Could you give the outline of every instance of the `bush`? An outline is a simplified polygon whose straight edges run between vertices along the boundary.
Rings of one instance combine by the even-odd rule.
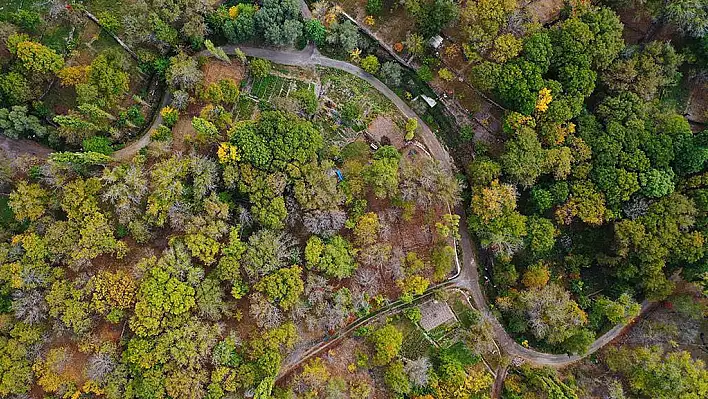
[[[401,83],[401,68],[397,63],[392,61],[388,61],[381,66],[380,73],[381,79],[390,86],[399,86]]]
[[[357,103],[353,101],[351,101],[344,104],[341,109],[341,118],[344,123],[350,126],[352,125],[361,118],[362,111]]]
[[[179,111],[176,109],[169,106],[163,108],[160,112],[163,122],[166,126],[170,128],[174,126],[177,122],[179,117]]]
[[[375,55],[368,55],[368,56],[364,58],[361,62],[361,67],[367,72],[371,74],[375,74],[379,71],[380,67],[380,63],[378,59]]]
[[[40,25],[42,21],[40,14],[34,11],[21,9],[11,15],[10,19],[12,23],[18,26],[24,30],[31,32],[35,32]]]
[[[367,2],[366,9],[367,13],[371,15],[378,15],[382,12],[383,6],[383,1],[381,0],[368,0]]]
[[[168,141],[172,136],[172,134],[171,129],[164,125],[160,125],[155,129],[151,132],[151,139],[155,141]]]
[[[135,105],[132,105],[128,110],[126,114],[127,117],[134,125],[139,126],[143,125],[145,122],[145,118],[139,106]]]
[[[439,74],[440,78],[448,82],[453,80],[454,79],[454,75],[450,70],[446,68],[443,68],[438,71],[438,76]]]
[[[254,59],[250,64],[250,68],[251,72],[255,78],[263,78],[269,75],[272,67],[270,61],[263,59]]]
[[[292,94],[292,97],[298,100],[300,104],[308,115],[314,115],[317,110],[318,104],[318,100],[316,95],[314,91],[308,88],[304,88],[296,91]]]
[[[101,26],[109,32],[116,34],[121,27],[120,21],[118,19],[113,13],[106,11],[100,12],[97,16]]]
[[[94,152],[106,155],[111,155],[114,151],[111,144],[109,139],[105,137],[99,136],[96,136],[83,140],[82,145],[84,152]]]
[[[424,65],[418,69],[417,73],[420,79],[424,81],[424,82],[428,82],[432,81],[433,77],[433,73],[429,66],[425,65]]]

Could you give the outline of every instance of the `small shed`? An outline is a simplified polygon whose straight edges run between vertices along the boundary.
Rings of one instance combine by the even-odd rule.
[[[430,46],[431,47],[437,50],[438,49],[442,46],[443,40],[443,39],[440,35],[436,35],[430,39],[428,43]]]
[[[426,102],[426,103],[430,108],[434,108],[437,104],[437,101],[434,99],[423,94],[422,93],[420,97]]]
[[[427,333],[437,327],[447,323],[453,322],[457,320],[455,315],[447,303],[443,301],[434,300],[423,303],[419,307],[422,317],[420,323],[421,326]]]

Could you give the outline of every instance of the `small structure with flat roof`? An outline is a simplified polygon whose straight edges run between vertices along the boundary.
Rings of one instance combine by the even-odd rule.
[[[421,326],[427,333],[437,327],[447,323],[456,322],[457,320],[455,315],[447,303],[443,301],[433,300],[419,305],[422,317],[420,323]]]

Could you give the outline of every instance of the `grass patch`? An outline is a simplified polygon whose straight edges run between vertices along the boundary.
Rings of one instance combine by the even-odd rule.
[[[392,113],[396,111],[395,105],[387,98],[375,89],[367,82],[357,77],[342,71],[326,68],[320,69],[321,79],[323,86],[328,86],[326,95],[339,104],[343,104],[350,101],[365,105],[368,109],[364,110],[367,115],[367,119],[371,120],[380,115],[384,115]]]
[[[257,104],[252,100],[246,96],[240,96],[238,102],[236,106],[237,118],[239,120],[245,120],[250,119],[253,114],[255,108]]]
[[[451,304],[451,308],[460,322],[463,328],[467,329],[474,325],[478,323],[480,319],[479,314],[476,310],[472,309],[464,300],[460,298],[456,298]]]
[[[252,87],[251,92],[252,95],[258,98],[268,100],[274,95],[278,95],[282,88],[285,83],[284,79],[278,76],[273,75],[269,75],[265,77],[255,80]]]
[[[403,344],[401,350],[401,355],[409,359],[417,359],[424,356],[431,356],[433,351],[432,345],[423,333],[422,330],[407,319],[401,317],[395,324],[398,329],[403,333]]]
[[[428,334],[436,343],[440,344],[444,337],[446,337],[449,333],[453,331],[459,327],[460,323],[455,322],[453,323],[449,323],[441,325],[435,328],[428,332]]]
[[[0,226],[7,228],[14,220],[14,214],[9,206],[9,196],[0,196]]]

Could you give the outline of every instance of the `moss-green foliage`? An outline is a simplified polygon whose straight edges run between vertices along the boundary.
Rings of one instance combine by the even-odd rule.
[[[373,332],[369,338],[374,347],[374,353],[372,360],[375,365],[384,365],[389,363],[398,356],[402,345],[403,335],[393,324],[387,324]]]
[[[312,236],[308,241],[305,250],[305,257],[308,267],[322,272],[331,277],[340,279],[348,277],[353,273],[357,266],[353,256],[357,253],[345,238],[338,235],[333,237],[325,242],[317,236]]]

